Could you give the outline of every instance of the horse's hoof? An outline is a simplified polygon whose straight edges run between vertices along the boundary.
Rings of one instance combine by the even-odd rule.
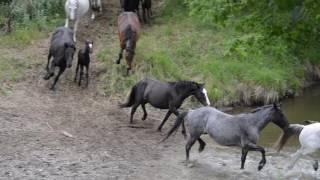
[[[161,128],[158,128],[157,131],[160,132],[162,131]]]
[[[42,78],[45,80],[49,80],[50,78],[51,77],[47,75]]]
[[[189,168],[193,168],[195,165],[192,163],[187,163],[187,167]]]
[[[259,165],[258,167],[258,171],[259,171],[264,167],[264,163],[263,165]]]
[[[204,146],[200,146],[198,152],[199,150],[199,153],[203,152],[204,148]]]

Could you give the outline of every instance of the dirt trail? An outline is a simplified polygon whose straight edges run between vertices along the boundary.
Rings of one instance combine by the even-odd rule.
[[[0,96],[0,179],[138,179],[255,179],[269,179],[287,177],[313,178],[320,176],[309,171],[294,173],[283,175],[282,169],[288,157],[284,156],[274,157],[268,156],[268,163],[264,171],[257,173],[256,168],[261,155],[254,153],[249,154],[245,170],[239,170],[240,162],[240,150],[216,146],[210,139],[204,138],[209,145],[200,156],[196,151],[198,145],[195,145],[191,154],[192,159],[199,159],[195,162],[195,167],[189,168],[184,165],[184,147],[185,141],[179,133],[173,138],[162,144],[157,143],[163,138],[162,133],[156,132],[156,128],[165,113],[157,110],[151,110],[149,117],[145,122],[140,120],[141,112],[136,114],[135,124],[131,127],[128,122],[128,111],[117,108],[117,102],[111,101],[103,95],[103,83],[99,79],[100,75],[107,72],[104,66],[95,59],[93,60],[90,85],[88,89],[79,88],[72,80],[74,70],[69,70],[62,76],[55,92],[49,91],[47,86],[53,82],[45,82],[42,78],[44,74],[44,67],[46,59],[49,39],[42,39],[26,49],[14,53],[16,59],[35,59],[27,75],[14,88],[9,96]],[[87,38],[94,37],[96,54],[103,46],[118,46],[118,44],[110,44],[116,37],[115,19],[120,7],[117,0],[103,1],[104,10],[102,14],[98,15],[96,21],[92,22],[88,19],[79,27],[78,41],[82,42]],[[311,165],[304,161],[299,165],[309,170]],[[6,52],[9,56],[13,50],[0,49],[1,52]],[[164,127],[165,132],[172,124],[172,120]]]

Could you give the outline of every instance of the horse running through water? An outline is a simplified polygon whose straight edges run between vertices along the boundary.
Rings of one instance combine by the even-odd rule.
[[[277,105],[268,105],[256,109],[250,113],[246,113],[234,115],[227,114],[211,107],[202,107],[197,109],[182,113],[178,116],[174,125],[167,135],[162,141],[166,140],[173,132],[177,130],[180,125],[186,122],[189,136],[188,137],[186,147],[186,161],[189,162],[189,153],[191,148],[197,140],[200,144],[199,148],[199,152],[203,151],[206,144],[200,137],[203,134],[209,134],[218,144],[226,146],[238,146],[242,148],[241,165],[241,169],[243,169],[248,151],[260,151],[262,155],[262,159],[259,163],[258,170],[262,169],[266,163],[265,152],[264,148],[258,145],[257,142],[260,136],[260,132],[265,128],[268,123],[272,122],[278,126],[284,131],[286,130],[289,125],[287,119]]]
[[[127,51],[126,52],[126,59],[128,67],[127,70],[127,75],[129,75],[129,72],[132,68],[132,62],[134,57],[136,45],[137,40],[138,42],[141,26],[138,17],[135,13],[131,12],[124,12],[119,15],[118,20],[118,32],[120,43],[120,51],[118,60],[115,62],[120,65],[120,62],[123,56],[123,50]]]
[[[138,82],[132,89],[128,101],[124,104],[120,105],[121,108],[132,107],[130,119],[130,123],[132,123],[134,114],[140,104],[142,108],[144,113],[142,120],[145,120],[147,117],[147,113],[145,107],[147,103],[151,104],[154,107],[162,109],[169,109],[165,117],[162,122],[158,128],[158,131],[161,131],[162,127],[172,113],[176,115],[179,114],[178,110],[186,98],[193,95],[204,105],[210,105],[206,89],[204,88],[204,84],[200,84],[195,82],[189,81],[167,82],[163,82],[156,80],[148,79],[148,78]]]
[[[78,85],[81,86],[81,83],[84,72],[84,66],[86,70],[86,87],[88,87],[89,79],[89,68],[90,62],[91,60],[90,55],[93,51],[93,41],[87,40],[86,39],[85,45],[83,49],[79,50],[78,55],[78,61],[77,65],[76,70],[74,81],[76,82],[77,80],[79,67],[80,69],[79,80]]]
[[[102,10],[102,5],[101,0],[90,0],[90,5],[92,12],[91,19],[94,20],[95,18],[95,12],[100,12],[101,14]]]
[[[291,169],[293,168],[297,161],[297,160],[303,156],[310,155],[320,150],[320,123],[315,123],[307,125],[294,124],[290,124],[288,130],[281,135],[276,145],[277,151],[279,152],[284,146],[289,138],[294,134],[299,135],[299,140],[301,147],[292,156],[293,158],[288,168]],[[314,161],[313,167],[315,171],[317,171],[319,166],[318,164],[318,160],[316,158]]]
[[[83,16],[88,12],[90,7],[90,3],[89,0],[67,0],[65,4],[66,19],[65,23],[65,27],[69,27],[69,20],[74,21],[75,21],[74,26],[74,34],[73,38],[75,42],[76,40],[76,34],[78,27],[79,22],[82,16]]]
[[[64,27],[60,27],[55,30],[55,31],[52,36],[51,41],[48,57],[47,67],[46,65],[47,74],[44,78],[45,80],[49,80],[53,75],[54,77],[55,68],[59,66],[59,72],[55,79],[53,84],[51,87],[52,91],[53,90],[61,74],[65,71],[66,67],[69,68],[72,66],[73,57],[76,50],[75,43],[73,40],[73,33],[71,29]],[[49,68],[50,61],[53,56],[50,67]]]

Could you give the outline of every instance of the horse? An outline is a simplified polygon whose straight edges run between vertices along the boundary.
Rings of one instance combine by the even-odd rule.
[[[88,86],[89,80],[89,71],[90,59],[90,55],[93,51],[93,41],[87,40],[86,39],[85,45],[83,49],[79,50],[78,55],[78,61],[76,69],[76,72],[74,80],[75,82],[77,81],[78,71],[80,67],[80,72],[78,85],[81,86],[82,76],[83,76],[84,66],[86,69],[86,87]]]
[[[283,148],[289,138],[294,134],[299,135],[299,140],[301,147],[292,155],[293,159],[288,167],[288,169],[292,169],[296,163],[298,159],[304,156],[312,154],[320,150],[320,123],[316,122],[311,122],[312,124],[305,125],[297,124],[290,124],[287,131],[282,134],[276,144],[276,148],[278,152]],[[315,171],[317,171],[319,166],[318,161],[319,160],[314,160],[314,162],[313,167]]]
[[[151,11],[152,4],[152,0],[142,0],[142,5],[143,15],[143,19],[146,24],[147,22],[148,21],[149,21],[152,15],[152,9]]]
[[[200,137],[203,134],[209,134],[211,138],[215,140],[218,144],[226,146],[237,146],[242,148],[241,165],[241,169],[243,169],[248,151],[260,151],[262,155],[262,159],[259,163],[258,170],[260,171],[266,163],[265,150],[262,146],[256,145],[261,132],[271,121],[284,131],[289,127],[289,124],[286,117],[277,105],[273,104],[274,105],[267,105],[256,109],[249,113],[245,113],[234,115],[228,114],[211,107],[203,107],[185,112],[181,113],[177,118],[174,125],[167,134],[165,138],[161,142],[165,141],[170,135],[178,129],[181,124],[184,125],[185,121],[188,129],[188,136],[186,146],[186,162],[189,163],[189,153],[191,148],[197,140],[200,144],[199,148],[199,152],[203,151],[206,144]]]
[[[132,62],[134,57],[136,45],[137,40],[138,42],[141,27],[138,16],[135,13],[131,12],[124,12],[119,15],[118,20],[118,32],[120,43],[120,51],[118,60],[115,62],[119,65],[122,58],[124,48],[126,51],[126,59],[128,66],[127,71],[127,75],[129,75],[129,72],[132,68]]]
[[[139,9],[140,1],[142,0],[120,0],[121,8],[123,12],[133,12],[137,13],[138,17],[139,15]]]
[[[55,79],[53,84],[50,89],[53,90],[60,76],[65,70],[67,68],[71,68],[74,54],[76,50],[75,43],[73,40],[73,32],[71,29],[64,27],[60,27],[55,30],[55,31],[52,36],[49,50],[47,66],[46,65],[47,74],[44,78],[45,80],[49,80],[53,75],[54,77],[55,67],[59,67],[59,71],[58,74]],[[49,68],[50,61],[53,56],[50,67]]]
[[[95,18],[95,11],[100,12],[102,12],[102,5],[101,0],[90,0],[90,5],[92,12],[91,19],[94,20]]]
[[[192,81],[163,82],[156,80],[147,78],[142,80],[135,84],[132,88],[128,99],[126,103],[120,105],[121,109],[122,108],[132,107],[131,112],[130,119],[130,123],[133,123],[133,117],[135,112],[140,104],[144,113],[142,120],[145,120],[147,117],[147,113],[145,107],[147,103],[151,104],[153,107],[163,109],[169,109],[164,118],[162,122],[158,128],[158,131],[161,131],[162,127],[173,112],[177,117],[179,114],[178,109],[181,106],[185,99],[192,95],[194,95],[201,104],[206,105],[210,105],[210,102],[207,93],[206,89],[204,88],[204,84],[200,84]]]
[[[75,42],[76,40],[76,34],[80,18],[86,14],[89,10],[90,6],[90,4],[89,0],[67,0],[65,4],[66,19],[65,23],[65,27],[69,27],[69,19],[73,21],[75,21],[74,26],[74,36],[73,38]]]

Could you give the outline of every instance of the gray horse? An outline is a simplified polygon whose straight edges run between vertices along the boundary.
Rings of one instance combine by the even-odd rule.
[[[266,163],[265,152],[264,148],[258,145],[257,144],[261,131],[265,128],[268,123],[272,122],[278,126],[285,132],[289,126],[288,120],[276,104],[261,107],[256,109],[250,113],[246,113],[235,115],[230,115],[211,107],[202,107],[197,109],[182,113],[178,116],[174,126],[168,133],[166,137],[162,141],[166,140],[172,133],[178,129],[178,127],[186,121],[189,135],[186,146],[186,160],[189,161],[189,151],[196,141],[200,143],[199,152],[203,151],[206,144],[200,137],[203,134],[208,133],[218,144],[226,146],[238,146],[242,148],[241,169],[243,169],[248,151],[260,151],[262,155],[262,159],[259,164],[258,170],[262,169]]]
[[[53,84],[51,87],[52,91],[53,90],[61,74],[65,71],[66,67],[69,68],[72,66],[73,57],[76,50],[75,43],[73,39],[73,32],[71,29],[64,27],[58,27],[53,34],[51,39],[50,50],[49,50],[47,66],[46,65],[47,74],[44,78],[45,80],[49,80],[53,75],[54,77],[55,68],[59,66],[59,72],[55,79]],[[51,62],[51,65],[50,61],[53,56],[53,58]]]

